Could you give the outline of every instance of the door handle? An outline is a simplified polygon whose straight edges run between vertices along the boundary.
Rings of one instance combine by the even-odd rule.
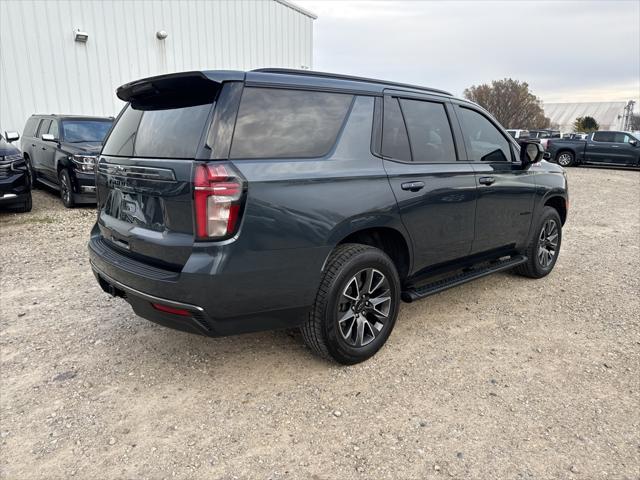
[[[37,145],[35,144],[31,144],[32,147],[35,147]]]
[[[416,192],[420,190],[425,186],[424,182],[420,181],[415,181],[413,182],[406,182],[401,184],[401,188],[404,190],[409,191]]]
[[[479,183],[483,185],[487,185],[487,186],[491,185],[495,182],[495,178],[491,176],[486,176],[488,177],[480,177],[479,179]]]
[[[41,147],[41,149],[46,151],[46,147]]]

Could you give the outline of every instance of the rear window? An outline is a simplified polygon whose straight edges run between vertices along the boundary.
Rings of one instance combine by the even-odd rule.
[[[162,158],[183,158],[187,159],[196,157],[198,148],[211,108],[211,103],[194,106],[154,110],[142,110],[128,105],[122,113],[116,123],[103,148],[103,154],[115,156]]]
[[[267,88],[246,87],[243,92],[237,118],[230,156],[235,159],[320,157],[327,154],[335,142],[353,99],[353,95],[334,93]]]

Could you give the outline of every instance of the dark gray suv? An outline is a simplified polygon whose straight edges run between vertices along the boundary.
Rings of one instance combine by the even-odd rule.
[[[217,71],[179,73],[140,80],[118,88],[117,97],[129,103],[119,115],[99,157],[96,173],[98,216],[89,244],[92,269],[105,292],[125,298],[138,315],[169,327],[211,336],[298,326],[312,351],[345,364],[353,364],[374,355],[392,332],[401,299],[408,302],[499,270],[513,269],[535,279],[549,274],[557,260],[568,207],[567,182],[563,168],[540,160],[543,152],[537,143],[517,144],[484,109],[439,90],[376,80],[305,71],[267,69],[249,72]]]

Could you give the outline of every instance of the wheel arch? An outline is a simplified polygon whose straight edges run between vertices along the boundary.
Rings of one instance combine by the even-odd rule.
[[[375,226],[353,231],[336,242],[336,246],[347,243],[356,243],[363,244],[378,248],[387,254],[391,259],[395,265],[401,281],[407,278],[411,269],[412,256],[411,255],[410,243],[402,232],[395,228],[387,226]]]
[[[564,225],[566,221],[568,212],[567,200],[564,196],[558,195],[552,195],[545,199],[543,206],[549,206],[555,209],[558,213],[561,219],[562,225]]]

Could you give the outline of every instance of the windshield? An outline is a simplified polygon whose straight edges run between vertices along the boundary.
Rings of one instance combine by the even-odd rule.
[[[112,120],[67,120],[62,122],[62,130],[64,141],[69,143],[92,142],[102,143],[112,124]]]

